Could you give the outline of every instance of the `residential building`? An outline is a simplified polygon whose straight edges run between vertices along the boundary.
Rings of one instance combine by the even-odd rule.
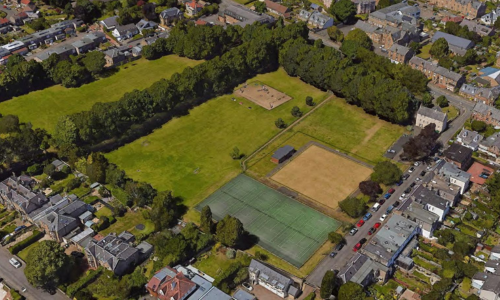
[[[0,33],[4,34],[11,30],[11,26],[10,21],[6,18],[0,18]]]
[[[491,156],[496,158],[500,156],[500,133],[495,133],[487,138],[482,140],[479,145],[479,146],[478,150]]]
[[[420,41],[419,34],[419,28],[409,25],[403,24],[402,28],[399,28],[391,26],[378,27],[378,26],[362,21],[358,21],[355,25],[355,28],[358,28],[364,31],[370,38],[374,44],[380,44],[387,49],[389,49],[395,44],[405,46],[409,45],[413,41]]]
[[[475,77],[478,84],[484,85],[488,85],[492,87],[497,87],[500,83],[500,69],[492,67],[487,67],[480,70],[479,70],[478,74],[479,78]]]
[[[295,148],[289,145],[286,145],[276,150],[272,156],[271,161],[276,164],[282,163],[292,156],[295,152]]]
[[[308,24],[315,28],[320,29],[325,29],[330,27],[334,25],[334,19],[329,16],[318,11],[313,11],[308,21]]]
[[[215,287],[214,287],[208,291],[206,294],[202,296],[199,300],[233,300],[231,296],[228,295],[219,289]]]
[[[464,15],[468,19],[475,19],[481,17],[485,13],[486,7],[484,3],[480,1],[476,0],[430,0],[429,3],[430,5],[434,5],[438,7],[448,9],[452,11],[456,11]]]
[[[376,10],[376,0],[351,0],[356,6],[356,14],[368,14]]]
[[[420,9],[416,6],[411,6],[406,3],[398,3],[382,9],[375,11],[371,13],[368,19],[368,23],[380,27],[390,26],[395,27],[401,27],[403,23],[411,24],[415,26],[418,25],[418,20],[420,17]]]
[[[487,124],[494,126],[500,126],[500,110],[499,110],[494,107],[484,104],[478,101],[474,107],[471,117],[474,120],[482,121],[486,123]]]
[[[267,23],[274,23],[274,18],[269,15],[265,14],[260,14],[245,7],[241,5],[231,5],[222,11],[219,11],[218,18],[219,21],[224,23],[237,25],[243,27],[249,24],[253,24],[254,22],[258,22],[262,24]]]
[[[474,43],[470,40],[453,35],[439,31],[438,31],[433,35],[432,39],[432,43],[436,42],[438,39],[443,38],[446,40],[449,46],[449,50],[454,53],[461,56],[465,55],[466,51],[474,47]]]
[[[472,285],[474,288],[479,289],[479,298],[483,300],[496,300],[500,299],[500,276],[481,272],[478,272],[473,276]]]
[[[458,73],[454,72],[442,67],[414,55],[409,61],[409,65],[414,69],[421,71],[434,84],[440,87],[453,91],[461,86],[465,81],[464,76]]]
[[[28,176],[24,176],[14,177],[14,176],[6,179],[0,183],[0,200],[4,206],[10,209],[18,211],[23,219],[30,219],[29,214],[40,208],[49,201],[47,198],[42,192],[33,192],[31,188],[35,182]]]
[[[429,108],[421,105],[417,112],[416,121],[415,125],[419,127],[423,128],[430,124],[434,124],[436,125],[435,129],[438,133],[444,131],[447,127],[447,114],[442,112],[435,109]]]
[[[387,280],[391,272],[391,269],[377,262],[375,262],[367,256],[358,252],[351,259],[339,272],[337,275],[342,281],[343,285],[344,284],[350,281],[359,284],[365,288],[369,286],[378,281],[378,282],[385,283]]]
[[[479,143],[483,140],[483,136],[478,133],[477,132],[468,130],[464,127],[456,138],[457,143],[458,143],[465,147],[469,148],[473,151],[477,151],[479,147]]]
[[[496,275],[500,275],[500,262],[497,260],[489,260],[485,263],[484,268],[484,272],[486,272],[491,273]]]
[[[420,228],[420,232],[422,236],[429,239],[433,237],[433,233],[438,227],[439,220],[439,216],[435,213],[426,209],[423,203],[414,202],[413,200],[409,199],[403,205],[401,209],[401,215],[412,221],[416,222]]]
[[[500,245],[495,245],[490,251],[490,255],[489,259],[491,260],[500,261]]]
[[[187,15],[192,17],[198,14],[203,9],[203,5],[194,0],[190,1],[185,3],[186,13]]]
[[[160,26],[165,28],[171,25],[178,20],[179,20],[183,19],[183,15],[182,11],[175,7],[173,7],[162,11],[159,16],[160,20]]]
[[[359,251],[369,257],[374,261],[379,263],[386,267],[392,267],[396,261],[396,260],[408,244],[419,231],[419,227],[418,224],[402,216],[394,214],[387,221],[366,245]]]
[[[75,48],[71,46],[67,45],[63,45],[56,47],[52,47],[41,53],[36,55],[34,58],[35,61],[41,62],[49,58],[52,54],[56,54],[59,55],[60,59],[63,60],[70,59],[68,58],[72,55],[78,54]]]
[[[486,281],[490,276],[492,277],[496,275],[494,275],[483,272],[477,272],[472,278],[472,287],[476,289],[480,290]]]
[[[148,21],[143,19],[141,19],[136,25],[137,28],[142,35],[142,33],[143,30],[149,30],[154,29],[158,27],[158,24],[152,21]]]
[[[241,289],[237,289],[237,291],[233,294],[233,298],[236,300],[257,300],[257,298],[253,295]]]
[[[477,87],[473,85],[467,84],[463,84],[459,92],[461,96],[477,102],[481,102],[486,105],[493,106],[496,100],[500,95],[500,86],[496,86],[491,88]]]
[[[453,184],[459,187],[461,194],[465,193],[469,185],[470,181],[470,174],[462,170],[455,163],[445,162],[447,163],[441,162],[439,167],[435,169],[438,177],[444,180],[448,183]],[[472,150],[454,143],[453,145],[459,145],[461,150],[457,151],[466,151],[466,153],[460,153],[456,155],[450,154],[453,158],[463,158],[467,160],[467,158],[472,151]],[[470,165],[470,161],[467,161],[465,165]],[[458,148],[454,146],[455,150],[454,151]],[[447,150],[451,148],[450,146]],[[467,166],[466,169],[469,167]],[[451,204],[454,205],[455,203]]]
[[[83,231],[72,237],[70,241],[75,245],[79,247],[83,251],[88,245],[92,239],[92,238],[95,234],[94,230],[90,228],[85,228]]]
[[[17,14],[16,14],[10,17],[9,18],[10,23],[17,26],[20,26],[24,25],[24,21],[29,18],[26,12],[22,12]]]
[[[465,19],[460,23],[460,26],[464,26],[468,27],[469,31],[474,32],[481,36],[482,37],[487,36],[491,36],[495,33],[494,29],[480,24],[474,21],[473,21]]]
[[[109,67],[119,65],[127,61],[128,57],[124,52],[119,49],[115,48],[107,50],[103,53],[105,54],[106,65],[104,66]]]
[[[402,64],[406,64],[411,58],[414,54],[413,50],[407,47],[399,45],[400,44],[393,44],[391,48],[388,51],[389,58],[392,62],[397,64],[401,63]]]
[[[415,188],[410,197],[413,202],[421,205],[421,207],[416,205],[413,207],[415,208],[419,207],[431,212],[438,216],[438,221],[442,222],[445,218],[449,211],[451,206],[451,203],[445,199],[441,198],[436,192],[426,188],[422,185],[420,185],[416,188]]]
[[[469,173],[471,177],[470,180],[473,184],[480,185],[480,186],[485,184],[487,179],[493,174],[494,174],[495,170],[492,168],[484,165],[478,162],[474,162],[471,167],[467,170],[467,173]]]
[[[188,296],[196,290],[197,285],[189,279],[181,272],[167,266],[155,273],[155,274],[146,285],[146,288],[151,296],[158,300],[187,299]]]
[[[446,161],[451,163],[455,165],[459,168],[463,170],[467,170],[472,163],[472,155],[473,151],[472,150],[457,143],[454,143],[444,151],[444,156]]]
[[[105,34],[101,32],[96,31],[88,34],[84,36],[81,40],[72,43],[72,45],[76,50],[78,54],[83,54],[96,48],[102,43],[105,43],[107,40]]]
[[[269,12],[285,18],[289,18],[290,16],[290,10],[289,8],[278,3],[270,0],[265,0],[266,7]]]
[[[421,298],[420,294],[416,293],[409,289],[406,289],[401,295],[398,300],[421,300]]]
[[[107,30],[109,31],[113,30],[118,26],[119,26],[118,20],[118,16],[111,16],[113,17],[109,17],[99,22],[102,28]]]
[[[100,240],[92,239],[87,246],[85,250],[90,268],[95,269],[100,266],[102,266],[120,276],[130,270],[150,255],[153,249],[152,245],[146,242],[141,242],[137,247],[133,247],[131,244],[136,238],[128,232],[124,231],[118,236],[114,233],[109,234]]]
[[[488,25],[493,25],[500,14],[500,7],[497,7],[497,8],[493,10],[489,13],[483,15],[480,20],[483,24]]]
[[[452,176],[448,173],[441,171],[441,169],[446,162],[442,160],[434,169],[423,176],[422,181],[422,185],[428,189],[436,193],[440,197],[448,201],[453,208],[458,202],[462,193],[462,187],[453,183],[451,183],[450,179]],[[466,182],[461,184],[462,186],[467,185],[468,187],[467,177],[462,179]],[[457,178],[463,178],[461,177],[453,176],[454,180]]]
[[[290,287],[293,287],[293,280],[289,277],[279,272],[273,268],[259,261],[252,259],[249,268],[249,279],[253,284],[260,285],[275,294],[283,298],[288,297]]]
[[[462,22],[464,18],[463,16],[455,16],[451,15],[453,16],[446,16],[442,18],[440,23],[444,25],[448,22],[452,22],[458,24]]]
[[[129,24],[122,26],[118,26],[113,30],[112,35],[119,41],[126,40],[124,39],[129,39],[138,34],[139,34],[139,31],[135,25],[136,24]]]

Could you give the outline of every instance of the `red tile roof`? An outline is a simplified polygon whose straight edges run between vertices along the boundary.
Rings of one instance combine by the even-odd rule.
[[[197,285],[186,277],[185,277],[183,273],[169,267],[165,267],[166,270],[161,270],[156,273],[147,284],[147,288],[150,293],[155,294],[156,297],[161,300],[178,300],[186,298],[187,295],[191,293],[196,286]],[[170,276],[171,274],[175,274],[175,277]]]
[[[193,9],[198,8],[200,9],[204,7],[203,6],[195,1],[195,0],[192,1],[185,4]]]
[[[494,169],[491,168],[477,162],[474,162],[467,172],[467,173],[471,174],[471,182],[481,185],[483,185],[486,181],[487,180],[479,176],[483,173],[492,174],[494,174]]]
[[[205,25],[208,23],[206,21],[202,20],[198,19],[200,20],[197,20],[195,21],[195,25]]]
[[[17,14],[18,17],[23,18],[28,18],[28,16],[26,12],[20,12],[22,13]]]
[[[31,1],[29,0],[21,0],[21,4],[27,5],[31,3]]]
[[[445,17],[440,21],[445,22],[450,22],[448,21],[452,22],[459,23],[463,21],[464,17],[460,16],[451,17],[447,16]]]
[[[0,20],[0,24],[4,24],[9,23],[9,20],[5,18],[1,19]]]

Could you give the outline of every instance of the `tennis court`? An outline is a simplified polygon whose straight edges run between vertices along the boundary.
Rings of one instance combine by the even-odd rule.
[[[308,207],[247,176],[242,174],[226,184],[198,205],[196,209],[200,210],[206,205],[210,206],[214,219],[219,220],[228,214],[237,218],[242,222],[246,230],[259,238],[259,245],[297,267],[301,267],[326,240],[328,233],[335,230],[340,226],[339,222]]]

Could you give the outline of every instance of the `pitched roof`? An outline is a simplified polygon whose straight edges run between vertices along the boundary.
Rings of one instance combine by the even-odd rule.
[[[464,49],[469,49],[475,44],[470,40],[453,35],[444,32],[438,31],[437,31],[432,38],[432,42],[434,42],[440,38],[443,38],[448,42],[449,46],[453,46]]]
[[[269,285],[273,286],[275,289],[285,291],[288,289],[289,285],[293,283],[292,279],[291,279],[283,274],[264,264],[259,261],[252,259],[249,267],[249,271],[254,273],[258,273],[259,280],[266,282]]]
[[[285,14],[286,13],[289,11],[289,8],[280,4],[269,0],[265,0],[266,7],[269,9],[276,11],[281,14]]]
[[[472,156],[473,150],[457,143],[453,143],[452,145],[443,152],[445,157],[453,161],[459,162],[462,163],[464,162]]]
[[[186,277],[185,277],[183,273],[169,267],[165,267],[156,273],[147,284],[147,288],[152,291],[158,294],[158,299],[163,300],[179,300],[184,299],[196,288],[196,284],[194,283]]]
[[[199,4],[196,0],[192,0],[192,1],[186,3],[186,7],[187,6],[193,9],[199,9],[203,8],[203,5]]]
[[[421,105],[417,113],[417,115],[421,115],[438,121],[443,122],[445,121],[447,117],[446,113],[444,113],[434,109],[426,107],[422,105]]]
[[[432,63],[417,56],[413,56],[410,60],[409,62],[410,64],[421,65],[425,70],[429,70],[446,78],[452,79],[453,80],[457,82],[464,76],[460,74],[455,72],[454,72],[442,67]]]
[[[294,147],[293,147],[289,145],[286,145],[276,150],[272,156],[272,158],[280,160],[281,159],[286,156],[290,154],[290,152],[294,151]]]
[[[160,14],[160,16],[161,18],[174,17],[182,15],[182,12],[177,7],[173,7],[162,11]]]
[[[234,299],[239,300],[255,300],[256,298],[256,297],[249,293],[241,289],[238,289],[233,296]]]
[[[411,51],[411,49],[407,47],[394,43],[392,47],[388,50],[402,55],[406,55],[407,53]]]
[[[484,115],[491,114],[491,118],[495,120],[500,121],[500,110],[496,109],[496,108],[485,104],[481,102],[477,102],[473,109],[474,113],[476,113]]]

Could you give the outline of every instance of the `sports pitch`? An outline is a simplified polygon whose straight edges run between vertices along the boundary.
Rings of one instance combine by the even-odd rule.
[[[326,240],[329,232],[334,231],[340,226],[339,222],[304,205],[245,175],[241,174],[222,187],[197,206],[198,211],[206,205],[210,206],[214,219],[219,220],[228,214],[237,218],[242,222],[246,230],[259,238],[259,245],[297,267],[301,267]]]
[[[266,109],[270,110],[292,99],[293,98],[286,94],[281,92],[258,81],[255,81],[250,83],[246,83],[239,88],[234,91],[235,95],[245,98],[257,104]]]
[[[371,174],[372,170],[367,167],[333,152],[315,145],[311,145],[271,177],[275,181],[292,189],[324,205],[334,209],[338,207],[338,202],[344,199],[358,188],[359,183],[364,180]]]

